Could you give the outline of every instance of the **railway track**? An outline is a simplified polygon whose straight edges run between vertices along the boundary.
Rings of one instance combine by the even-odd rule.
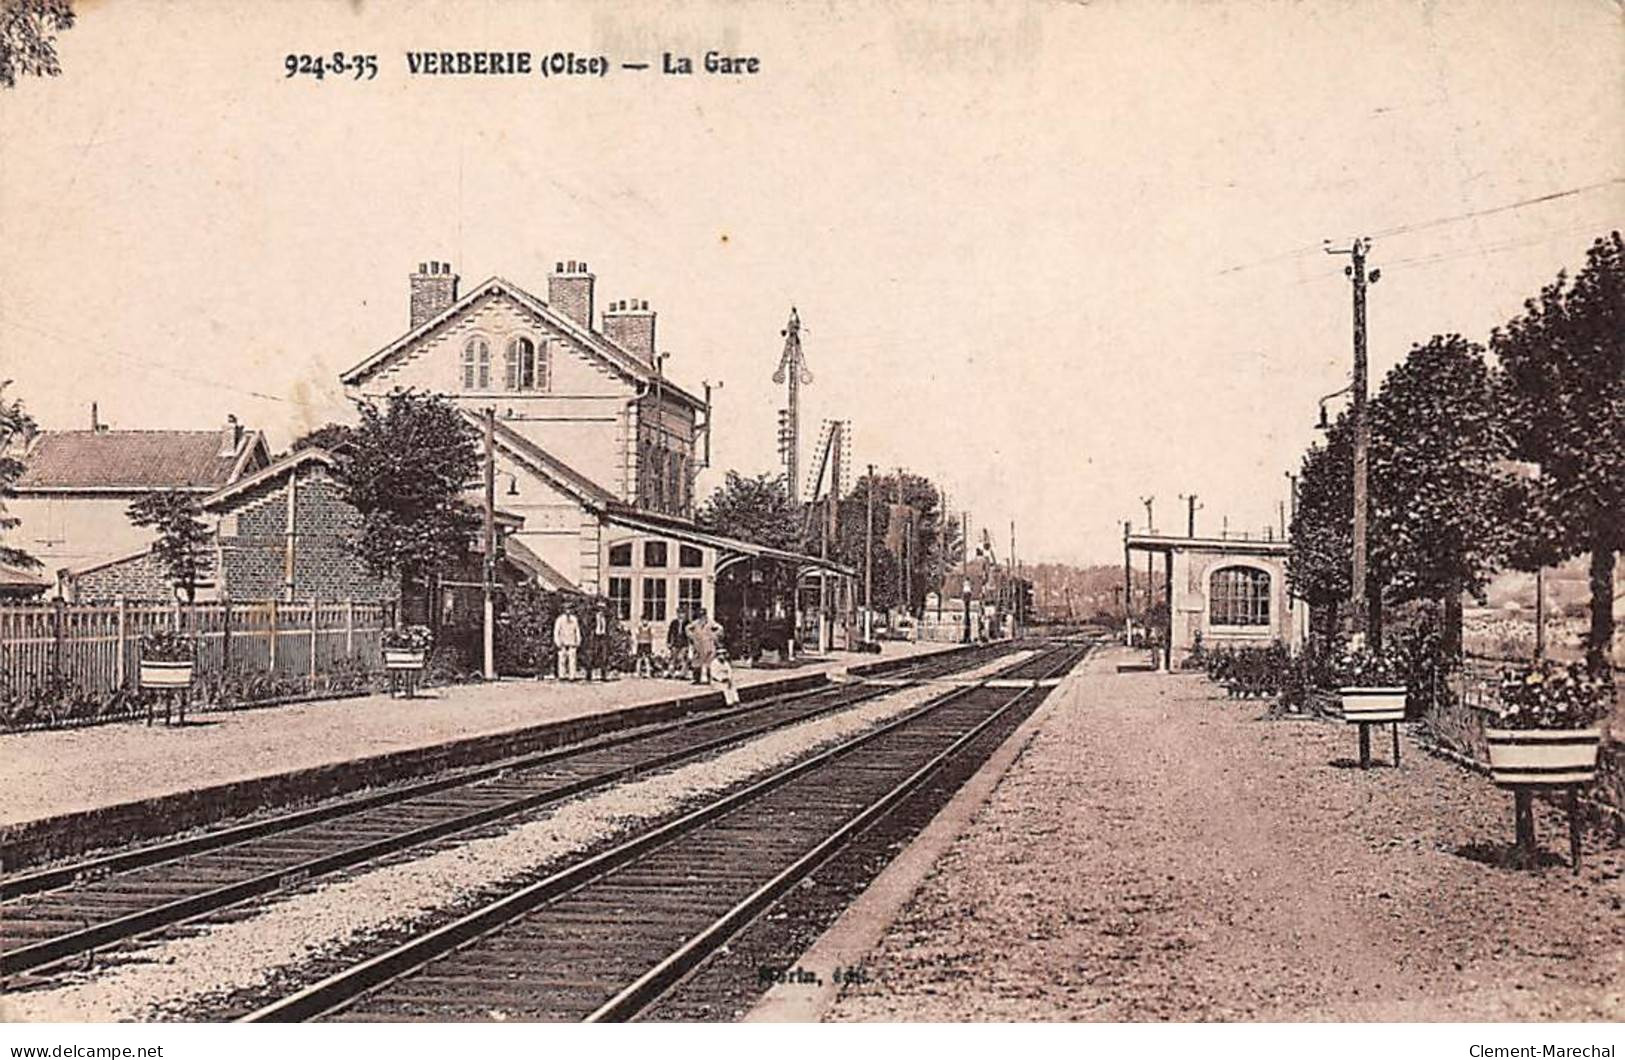
[[[656,826],[442,925],[275,1000],[241,1018],[254,1022],[331,1018],[349,1021],[447,1020],[504,1018],[519,1020],[625,1020],[637,1017],[807,876],[899,806],[965,749],[1014,729],[1048,693],[1036,680],[1065,673],[1089,648],[1063,644],[998,675],[1006,680],[960,686],[865,732]]]
[[[14,988],[52,975],[53,966],[114,944],[131,944],[163,930],[326,875],[420,847],[449,842],[558,801],[702,756],[805,720],[850,707],[896,689],[850,683],[785,694],[735,708],[691,716],[339,802],[7,879],[0,911],[0,972]],[[897,672],[888,683],[920,683],[983,663],[1011,649],[1004,645],[925,660]]]

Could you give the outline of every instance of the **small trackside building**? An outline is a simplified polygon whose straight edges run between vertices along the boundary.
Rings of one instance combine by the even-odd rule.
[[[1169,602],[1170,635],[1164,639],[1162,665],[1170,669],[1176,659],[1191,652],[1199,640],[1204,646],[1264,646],[1276,642],[1297,649],[1307,635],[1308,606],[1288,592],[1285,570],[1289,544],[1283,540],[1183,537],[1128,532],[1124,539],[1125,581],[1135,552],[1162,557],[1162,578],[1155,599]]]

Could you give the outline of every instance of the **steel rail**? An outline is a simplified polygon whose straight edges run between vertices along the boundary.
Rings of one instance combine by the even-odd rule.
[[[110,854],[100,855],[27,873],[13,874],[0,881],[0,902],[122,872],[145,867],[346,816],[424,795],[497,777],[504,773],[545,765],[586,752],[604,749],[828,692],[830,682],[768,695],[720,712],[696,704],[690,712],[669,721],[629,727],[546,750],[453,771],[432,779],[391,786],[387,790],[219,829]],[[904,673],[949,661],[975,657],[978,652],[962,650],[940,653],[899,668]]]
[[[584,1022],[628,1021],[672,988],[800,882],[847,845],[856,836],[892,810],[1018,704],[1042,687],[1036,684],[1023,689],[892,788],[848,820],[825,839],[757,889],[586,1017]],[[1066,659],[1043,677],[1048,678],[1075,665],[1082,657]]]
[[[312,1020],[346,1006],[364,994],[409,975],[436,958],[445,955],[559,897],[591,883],[622,866],[802,776],[826,766],[885,735],[909,725],[980,689],[971,685],[940,694],[919,707],[848,740],[828,748],[680,816],[490,902],[453,921],[419,935],[389,950],[354,964],[241,1017],[237,1022],[291,1022]],[[1051,654],[1071,653],[1075,662],[1076,648],[1069,646],[1052,650]],[[1013,670],[1032,665],[1031,658],[1008,669]],[[1014,699],[1030,694],[1035,689],[1023,689]]]
[[[39,969],[97,947],[131,938],[340,870],[440,839],[696,757],[808,720],[862,703],[897,689],[862,686],[821,685],[816,688],[785,694],[720,713],[685,718],[668,725],[626,733],[505,763],[501,768],[482,767],[476,776],[460,775],[454,783],[441,780],[414,786],[411,793],[373,802],[369,809],[523,770],[637,742],[704,723],[720,721],[833,693],[839,698],[823,706],[621,766],[378,839],[351,845],[290,865],[7,950],[0,957],[0,975],[12,975]],[[347,813],[307,820],[270,832],[258,832],[236,840],[240,843],[352,814]],[[922,661],[916,670],[949,661],[939,657]],[[840,695],[861,689],[858,695]]]

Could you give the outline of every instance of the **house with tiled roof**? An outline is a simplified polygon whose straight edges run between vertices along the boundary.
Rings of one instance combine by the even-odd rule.
[[[295,451],[200,498],[200,516],[213,530],[210,576],[199,598],[213,599],[305,601],[310,600],[388,601],[396,596],[399,586],[368,573],[350,546],[363,521],[341,487],[337,459],[323,448],[311,447]],[[122,554],[62,569],[57,573],[62,595],[73,600],[170,599],[174,591],[163,569],[150,552],[150,540]],[[499,545],[522,523],[518,517],[499,508],[496,519]],[[473,541],[467,568],[478,571],[478,541]]]
[[[694,525],[694,482],[710,423],[710,403],[668,376],[656,339],[656,314],[643,299],[619,299],[596,311],[595,277],[584,262],[567,261],[548,274],[545,300],[498,275],[464,289],[449,263],[425,262],[409,278],[408,329],[340,375],[352,395],[379,400],[398,388],[448,396],[483,434],[488,411],[501,505],[524,519],[508,544],[507,558],[544,586],[609,596],[622,620],[662,623],[702,607],[726,621],[730,607],[743,614],[753,585],[765,584],[759,565],[774,564],[791,571],[788,579],[849,576],[832,563],[703,533]]]
[[[31,600],[42,596],[50,588],[49,583],[36,572],[7,564],[0,564],[0,602],[9,601]]]
[[[89,430],[41,431],[15,441],[12,453],[24,466],[7,500],[8,511],[20,521],[11,534],[17,545],[42,562],[41,572],[49,582],[59,570],[82,567],[122,556],[150,545],[152,531],[130,525],[126,510],[133,501],[154,491],[183,490],[205,497],[269,465],[270,459],[263,435],[228,417],[223,428],[208,430],[114,430],[100,423],[93,411]]]

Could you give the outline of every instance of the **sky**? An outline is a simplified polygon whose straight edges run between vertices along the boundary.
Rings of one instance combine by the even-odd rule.
[[[1003,546],[1014,519],[1022,559],[1117,562],[1124,519],[1182,530],[1185,493],[1199,495],[1198,532],[1258,532],[1272,524],[1315,425],[1317,398],[1347,384],[1351,363],[1349,284],[1322,241],[1373,237],[1370,340],[1373,380],[1435,332],[1483,340],[1602,233],[1625,226],[1625,17],[1617,0],[1121,3],[151,3],[76,3],[80,22],[58,40],[63,74],[0,92],[0,375],[48,429],[87,425],[91,401],[116,428],[210,428],[231,412],[278,444],[349,411],[337,375],[406,330],[408,275],[421,260],[450,260],[467,285],[494,274],[542,294],[555,260],[586,260],[598,277],[598,300],[648,299],[671,375],[692,388],[721,380],[709,490],[725,470],[774,471],[780,330],[795,305],[814,382],[803,390],[805,465],[821,418],[851,421],[855,463],[926,473]],[[656,65],[599,78],[411,78],[404,54],[417,49],[567,51]],[[381,73],[371,82],[283,76],[289,52],[375,52]],[[662,76],[661,52],[701,58],[708,49],[760,58],[756,76]]]

